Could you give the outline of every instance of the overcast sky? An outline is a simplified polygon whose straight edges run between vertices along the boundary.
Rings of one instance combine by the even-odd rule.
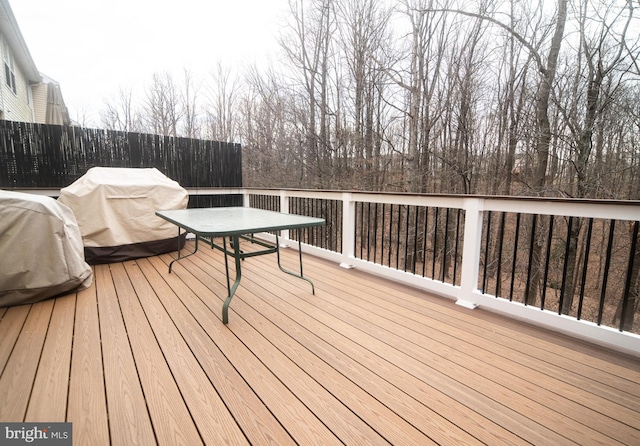
[[[139,89],[150,83],[153,74],[168,71],[180,74],[184,67],[205,78],[220,61],[225,67],[237,64],[266,63],[268,55],[276,53],[278,31],[283,24],[288,5],[288,0],[26,0],[9,0],[21,31],[35,63],[40,72],[59,82],[72,119],[85,115],[93,125],[99,124],[98,112],[106,100],[115,98],[120,87]]]

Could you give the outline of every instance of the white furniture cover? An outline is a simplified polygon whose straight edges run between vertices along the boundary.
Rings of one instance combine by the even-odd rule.
[[[94,167],[68,187],[62,189],[58,201],[70,207],[75,215],[81,232],[85,250],[85,257],[90,264],[108,263],[149,256],[177,250],[179,241],[176,227],[155,215],[156,210],[185,209],[188,203],[188,192],[177,183],[154,168],[124,168]]]
[[[0,190],[0,307],[37,302],[77,288],[84,289],[92,284],[92,269],[84,260],[81,235],[72,211],[52,198],[44,196]]]

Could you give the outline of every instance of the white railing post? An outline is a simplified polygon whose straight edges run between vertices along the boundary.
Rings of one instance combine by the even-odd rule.
[[[340,264],[341,267],[349,269],[354,267],[352,260],[355,256],[355,203],[352,194],[348,192],[344,192],[342,195],[342,218],[342,260]]]
[[[479,198],[468,198],[464,199],[465,218],[464,241],[462,260],[462,271],[461,284],[457,298],[456,304],[469,308],[474,308],[479,305],[475,302],[474,294],[477,290],[477,285],[478,281],[482,234],[483,208],[484,200]]]
[[[280,212],[285,213],[289,213],[289,202],[288,195],[286,190],[280,190]],[[286,248],[289,247],[288,243],[290,240],[290,232],[288,229],[281,231],[281,238],[280,247]]]
[[[248,190],[244,189],[243,192],[243,207],[250,207],[250,194]]]

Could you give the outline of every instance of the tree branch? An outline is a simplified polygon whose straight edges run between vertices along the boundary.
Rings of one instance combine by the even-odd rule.
[[[480,14],[454,9],[426,9],[422,12],[435,12],[452,13],[466,16],[480,19],[491,23],[501,28],[509,33],[524,46],[528,49],[531,55],[534,59],[538,67],[539,71],[545,75],[547,70],[543,63],[542,58],[534,46],[507,24],[503,23],[496,19]]]

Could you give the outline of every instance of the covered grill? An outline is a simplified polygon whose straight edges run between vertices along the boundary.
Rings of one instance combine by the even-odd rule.
[[[108,263],[156,255],[177,250],[179,242],[184,243],[184,235],[179,240],[176,227],[154,215],[156,210],[185,209],[188,203],[188,194],[186,190],[155,168],[119,168],[95,167],[88,170],[86,174],[69,186],[61,190],[59,201],[70,207],[75,214],[82,236],[86,260],[91,264]]]
[[[92,282],[92,269],[84,260],[82,239],[74,215],[70,209],[50,197],[0,190],[0,307],[38,302],[53,296],[79,288],[88,288]]]

